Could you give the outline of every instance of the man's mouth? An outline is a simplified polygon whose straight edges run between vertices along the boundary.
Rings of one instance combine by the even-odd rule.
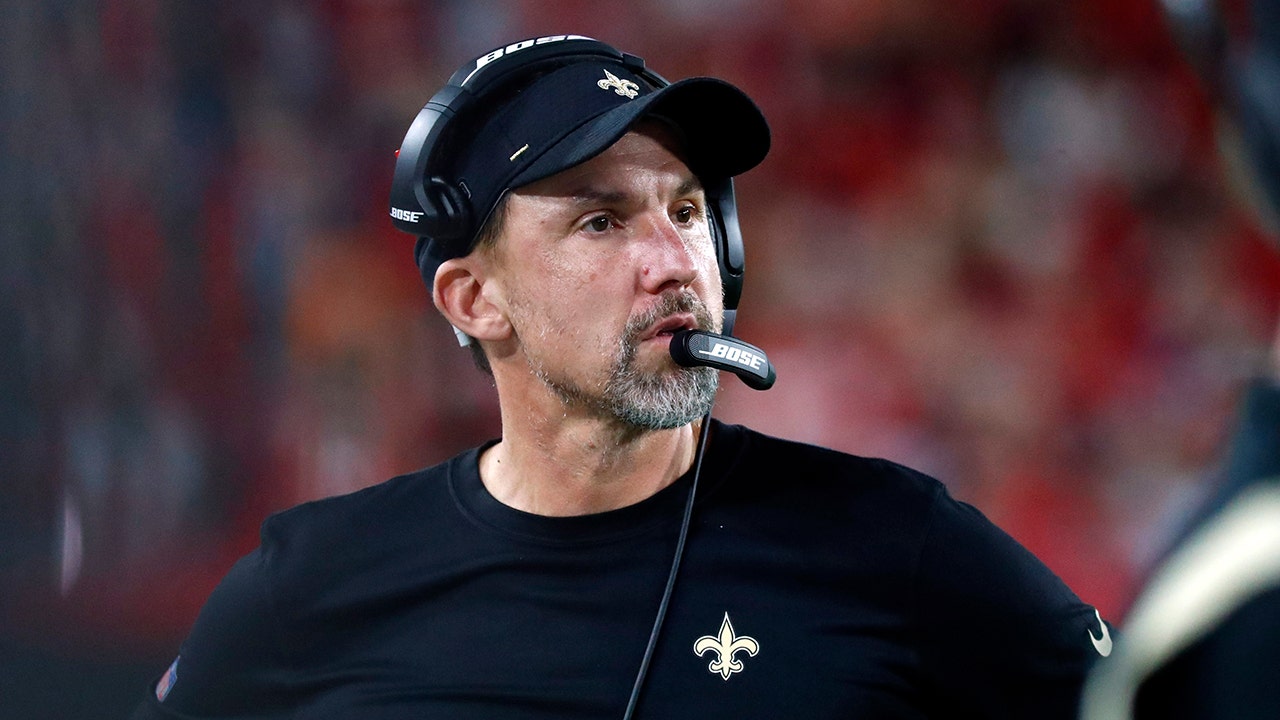
[[[641,340],[668,339],[678,331],[689,329],[696,329],[697,323],[693,315],[688,313],[679,313],[667,317],[654,325],[641,336]]]

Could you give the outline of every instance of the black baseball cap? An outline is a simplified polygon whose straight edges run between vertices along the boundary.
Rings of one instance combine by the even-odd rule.
[[[704,183],[733,177],[757,166],[770,150],[770,130],[760,110],[744,92],[724,81],[707,77],[691,78],[657,88],[618,61],[595,59],[566,65],[537,78],[503,104],[490,110],[460,156],[457,177],[469,193],[476,223],[471,237],[444,246],[432,241],[430,252],[436,261],[469,254],[480,226],[504,193],[584,163],[610,147],[641,119],[658,118],[675,131],[686,164]]]

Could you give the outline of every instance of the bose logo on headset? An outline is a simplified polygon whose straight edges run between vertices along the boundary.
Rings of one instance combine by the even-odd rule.
[[[414,212],[395,207],[390,208],[390,216],[397,219],[409,222],[417,223],[423,214],[425,212]]]
[[[697,350],[698,354],[715,358],[722,358],[746,367],[758,370],[762,368],[765,358],[755,353],[736,347],[716,342],[711,351]]]
[[[520,41],[492,51],[485,55],[477,58],[473,69],[460,84],[465,85],[475,73],[488,64],[501,58],[536,45],[541,45],[568,40],[593,40],[590,38],[579,35],[555,35]]]

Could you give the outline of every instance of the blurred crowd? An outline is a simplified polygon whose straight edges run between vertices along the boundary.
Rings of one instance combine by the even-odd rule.
[[[0,29],[0,235],[0,384],[0,630],[24,644],[120,653],[173,652],[202,601],[236,556],[252,548],[263,516],[306,499],[347,492],[444,459],[497,433],[495,393],[434,312],[411,259],[412,238],[395,232],[386,215],[393,154],[417,110],[462,62],[494,46],[528,36],[576,31],[640,55],[667,78],[712,74],[733,81],[758,100],[775,133],[771,157],[736,185],[749,261],[738,335],[768,351],[780,374],[774,390],[757,394],[726,378],[717,416],[768,432],[900,461],[932,473],[1018,538],[1107,616],[1119,620],[1152,559],[1214,481],[1242,384],[1262,367],[1280,307],[1280,257],[1222,160],[1213,108],[1176,51],[1153,0],[649,0],[609,3],[581,0],[265,0],[213,3],[63,0],[7,7]]]

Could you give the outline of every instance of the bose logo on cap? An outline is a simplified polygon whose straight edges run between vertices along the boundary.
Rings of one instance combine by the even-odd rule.
[[[698,350],[699,354],[723,359],[757,370],[761,369],[764,360],[761,356],[746,350],[717,342],[710,352]]]
[[[579,35],[556,35],[521,41],[494,50],[475,61],[475,67],[460,84],[465,85],[477,71],[486,65],[503,57],[536,45],[541,45],[568,40],[592,40],[592,38]]]

